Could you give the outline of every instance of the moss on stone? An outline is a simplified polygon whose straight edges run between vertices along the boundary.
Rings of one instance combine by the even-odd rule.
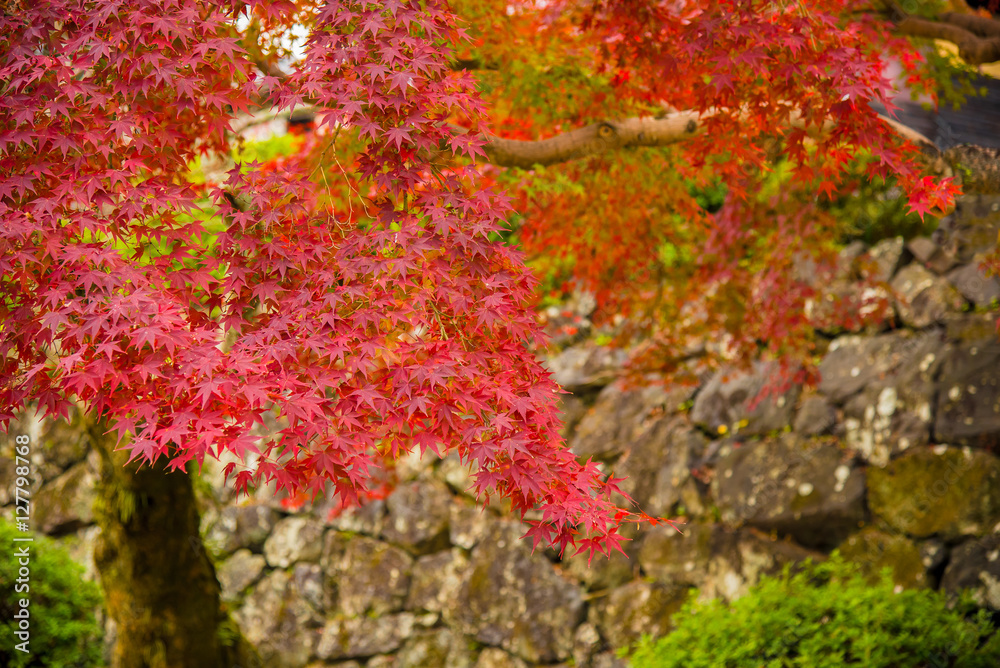
[[[807,495],[798,494],[792,498],[789,505],[792,512],[799,512],[820,503],[825,499],[819,491],[814,488]]]
[[[874,514],[895,530],[917,537],[928,537],[936,534],[946,539],[966,535],[984,535],[1000,521],[1000,459],[986,452],[938,446],[915,450],[891,462],[884,468],[871,467],[868,472],[869,505]]]
[[[855,563],[866,578],[874,585],[879,584],[881,571],[887,567],[891,569],[894,582],[907,588],[923,588],[928,586],[927,576],[922,561],[919,549],[915,543],[903,536],[894,535],[883,532],[874,527],[869,527],[848,538],[839,548],[841,554],[847,561]]]

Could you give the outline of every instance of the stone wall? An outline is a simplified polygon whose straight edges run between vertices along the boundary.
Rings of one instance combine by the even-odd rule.
[[[753,398],[774,377],[775,367],[761,362],[750,373],[727,369],[704,375],[698,387],[654,385],[630,389],[616,379],[622,355],[581,341],[547,362],[570,391],[564,406],[569,441],[579,456],[592,456],[628,479],[624,487],[649,514],[688,517],[683,536],[664,526],[633,534],[624,556],[593,562],[532,550],[519,538],[525,530],[496,503],[483,511],[466,494],[470,474],[455,459],[409,458],[399,465],[400,486],[386,499],[333,517],[325,503],[289,512],[272,498],[236,499],[222,482],[219,465],[208,467],[201,486],[204,538],[215,554],[223,593],[248,639],[259,647],[267,666],[430,666],[491,668],[548,665],[606,667],[622,665],[613,652],[645,634],[667,633],[672,615],[695,589],[704,597],[737,598],[764,575],[809,557],[820,559],[835,547],[873,573],[890,565],[900,585],[957,590],[970,587],[981,605],[1000,611],[1000,341],[995,329],[1000,283],[981,274],[977,263],[1000,231],[1000,198],[967,198],[933,238],[847,247],[829,295],[859,295],[858,308],[882,308],[882,325],[866,331],[829,331],[816,388],[793,386],[756,404]],[[36,439],[36,527],[64,538],[81,561],[90,564],[94,463],[86,443],[65,426],[28,424]],[[0,456],[0,503],[9,517],[13,458]],[[858,282],[865,275],[884,281],[892,289],[865,293]],[[593,306],[580,302],[577,321]]]

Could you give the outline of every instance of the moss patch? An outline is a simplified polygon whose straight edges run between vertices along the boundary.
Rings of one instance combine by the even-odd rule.
[[[869,527],[850,537],[838,548],[846,560],[855,564],[872,585],[876,585],[881,581],[880,572],[887,567],[892,571],[893,582],[908,588],[923,588],[928,586],[926,573],[918,547],[910,540],[902,536],[891,535],[873,527]]]
[[[986,452],[938,446],[918,449],[891,462],[883,469],[873,467],[868,470],[869,505],[873,513],[895,530],[917,537],[928,537],[936,534],[948,539],[964,535],[985,535],[1000,521],[1000,459]]]

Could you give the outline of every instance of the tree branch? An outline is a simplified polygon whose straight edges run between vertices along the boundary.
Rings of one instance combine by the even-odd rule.
[[[546,140],[528,141],[491,137],[485,149],[492,163],[500,166],[530,168],[535,165],[551,165],[610,150],[642,146],[655,147],[676,143],[692,136],[698,132],[700,126],[698,113],[685,111],[672,113],[663,118],[631,118],[619,121],[604,121],[554,136]]]
[[[703,130],[703,116],[691,111],[672,112],[661,118],[631,118],[620,121],[605,121],[567,132],[545,140],[527,141],[491,137],[485,149],[490,161],[497,166],[528,168],[537,165],[547,166],[610,150],[637,147],[660,147],[684,141]],[[904,138],[919,145],[934,146],[930,140],[914,130],[894,120],[880,116],[898,134]],[[795,117],[790,122],[791,127],[803,127],[802,121]],[[825,128],[833,128],[831,121]]]
[[[982,37],[1000,37],[1000,21],[974,14],[966,14],[954,12],[947,12],[940,15],[940,20],[953,24]]]
[[[933,21],[908,15],[897,23],[897,30],[904,35],[944,40],[955,44],[958,48],[960,57],[971,65],[980,65],[1000,60],[1000,22],[979,16],[948,12],[940,15],[939,20]]]

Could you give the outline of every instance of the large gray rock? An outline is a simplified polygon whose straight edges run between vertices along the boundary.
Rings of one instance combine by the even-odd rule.
[[[896,307],[902,321],[910,327],[921,329],[942,321],[947,313],[960,311],[964,303],[964,299],[946,279],[932,273],[918,264],[912,263],[899,271],[890,285],[897,295]]]
[[[868,502],[872,512],[895,530],[919,538],[935,536],[948,540],[963,536],[979,536],[991,531],[1000,521],[1000,459],[988,453],[966,448],[941,446],[913,449],[881,468],[868,468]]]
[[[528,664],[518,657],[512,656],[503,650],[492,647],[488,647],[479,653],[479,658],[476,662],[475,668],[528,668]]]
[[[851,399],[845,407],[845,419],[843,423],[844,444],[871,465],[885,466],[891,458],[912,447],[926,445],[930,439],[931,416],[928,402],[921,403],[919,411],[908,410],[899,396],[901,388],[897,386],[887,386],[878,390],[878,395],[873,398],[869,396],[875,388]]]
[[[947,278],[964,297],[978,307],[987,307],[996,300],[1000,299],[1000,281],[994,276],[987,277],[980,267],[980,261],[973,261],[948,273]]]
[[[874,379],[845,405],[842,435],[847,446],[862,456],[868,463],[883,467],[890,458],[910,448],[929,443],[933,421],[933,409],[939,389],[936,378],[944,358],[943,351],[947,350],[940,330],[935,329],[904,339],[892,354],[898,362],[894,367]]]
[[[246,598],[242,607],[236,610],[234,617],[247,640],[259,650],[265,665],[280,668],[300,668],[306,665],[316,647],[317,631],[322,625],[322,619],[305,601],[286,572],[277,569],[265,577]]]
[[[24,461],[15,459],[16,436],[28,436],[30,444],[27,457],[30,462],[30,472],[28,490],[33,498],[43,485],[62,475],[75,464],[84,461],[92,450],[90,433],[81,426],[75,415],[76,411],[71,411],[71,422],[59,419],[43,419],[39,413],[29,408],[19,413],[16,419],[12,420],[0,444],[0,505],[13,504],[16,465],[24,466]],[[93,471],[99,470],[99,460],[92,459]]]
[[[693,388],[676,386],[664,387],[657,385],[625,390],[623,384],[619,382],[603,388],[596,402],[583,417],[577,427],[571,445],[573,452],[582,458],[592,457],[597,460],[610,461],[622,454],[641,434],[648,431],[658,422],[677,412],[693,392]]]
[[[299,561],[317,561],[321,555],[323,544],[323,525],[315,519],[302,516],[293,516],[281,520],[274,528],[270,536],[264,544],[263,553],[269,565],[276,568],[285,568]]]
[[[447,628],[441,628],[415,634],[405,642],[395,656],[394,666],[410,668],[472,668],[474,658],[464,638]]]
[[[907,244],[907,248],[913,255],[917,261],[921,263],[929,270],[939,275],[948,272],[956,263],[956,259],[931,239],[926,237],[918,237],[913,239]]]
[[[863,276],[871,280],[886,283],[891,280],[906,258],[907,254],[903,237],[880,240],[869,250],[864,267]]]
[[[581,345],[568,348],[544,361],[544,366],[549,369],[555,382],[568,392],[576,393],[607,386],[619,375],[627,357],[626,352],[620,349],[598,346]]]
[[[362,536],[356,536],[348,541],[336,573],[339,609],[348,616],[368,614],[378,615],[401,610],[409,589],[412,558],[404,551],[387,543]],[[328,577],[334,575],[327,570]]]
[[[680,504],[687,506],[689,511],[694,511],[698,494],[691,471],[705,465],[709,457],[712,446],[702,433],[686,424],[672,423],[661,456],[656,459],[634,461],[631,468],[642,468],[655,474],[646,504],[647,512],[655,516],[667,516],[671,514],[675,505]]]
[[[854,241],[843,248],[832,258],[824,251],[820,251],[820,256],[796,255],[793,261],[792,274],[796,280],[814,289],[816,295],[805,300],[804,313],[812,325],[821,331],[839,331],[846,328],[851,331],[859,328],[860,322],[855,316],[861,304],[858,299],[859,293],[855,282],[865,267],[876,263],[865,256],[866,246],[862,241]]]
[[[442,612],[453,606],[458,592],[469,576],[469,560],[459,548],[419,557],[413,566],[411,583],[406,604],[407,609],[417,611]]]
[[[995,447],[1000,445],[1000,343],[995,338],[973,343],[960,344],[951,348],[945,355],[939,377],[936,418],[934,428],[936,438],[941,441],[984,447]]]
[[[593,656],[588,668],[628,668],[628,664],[614,652],[609,651],[602,652]]]
[[[327,594],[325,587],[325,577],[323,569],[317,564],[301,562],[294,565],[292,572],[292,584],[297,594],[318,612],[325,613],[332,605],[332,601]]]
[[[761,399],[758,395],[769,385],[784,384],[784,376],[776,364],[757,362],[750,373],[729,369],[719,371],[696,395],[690,415],[691,421],[714,434],[738,430],[740,434],[757,435],[782,429],[790,424],[800,389],[799,385],[791,385],[784,392]]]
[[[481,652],[475,665],[475,668],[528,668],[528,665],[523,660],[504,651],[496,648],[486,648]]]
[[[223,600],[230,601],[236,600],[245,589],[258,580],[263,572],[266,562],[262,556],[253,554],[245,548],[236,551],[232,556],[217,567],[217,576],[221,586],[221,593]]]
[[[205,541],[216,553],[223,555],[230,554],[241,548],[245,548],[258,553],[278,522],[279,514],[274,509],[263,503],[251,503],[247,505],[224,507],[218,518],[206,532]]]
[[[377,617],[338,618],[328,621],[323,629],[316,651],[318,657],[325,660],[371,657],[396,651],[417,629],[416,618],[412,613],[403,612],[399,614]]]
[[[574,628],[583,618],[584,608],[581,592],[576,585],[560,576],[541,554],[531,554],[530,546],[520,539],[526,528],[517,522],[502,521],[492,525],[489,531],[472,552],[470,573],[462,585],[452,607],[445,610],[446,619],[455,627],[486,645],[499,646],[532,662],[554,662],[568,658],[572,652]]]
[[[946,253],[956,258],[958,262],[963,264],[971,262],[976,254],[991,251],[996,247],[1000,225],[1000,195],[979,195],[961,197],[956,202],[956,208],[954,213],[942,219],[933,237]]]
[[[765,535],[755,529],[743,529],[733,534],[716,531],[713,535],[713,555],[707,567],[707,579],[699,592],[702,597],[718,597],[730,602],[747,594],[764,576],[777,576],[787,566],[799,564],[808,559],[814,562],[821,562],[826,558],[823,553],[807,549],[788,539],[777,539],[771,535]]]
[[[864,391],[850,399],[844,407],[844,420],[841,432],[847,447],[859,454],[865,461],[876,466],[885,466],[890,458],[910,448],[929,443],[933,418],[932,412],[937,386],[933,380],[941,361],[941,343],[936,336],[927,336],[894,370],[868,385]]]
[[[608,595],[597,600],[591,608],[588,618],[599,630],[612,648],[624,648],[639,640],[644,633],[660,638],[672,629],[671,617],[685,604],[689,594],[689,589],[654,582],[634,581],[624,586],[613,590]]]
[[[355,506],[344,509],[338,507],[334,508],[335,501],[331,500],[317,509],[317,516],[327,518],[328,525],[336,531],[358,533],[371,536],[378,536],[384,528],[386,513],[386,504],[384,500],[376,499],[368,502],[361,506]]]
[[[446,548],[448,544],[448,527],[451,506],[455,503],[453,496],[443,484],[429,482],[414,482],[398,487],[387,499],[388,513],[382,535],[386,540],[400,545],[417,554],[425,554]]]
[[[873,337],[853,335],[842,336],[833,341],[819,366],[820,378],[818,390],[836,404],[840,404],[855,394],[892,371],[904,361],[914,359],[915,351],[924,345],[929,335],[903,330]]]
[[[621,456],[612,468],[615,477],[625,478],[619,485],[620,489],[632,498],[638,506],[653,514],[661,515],[669,513],[673,505],[681,500],[683,485],[691,479],[690,470],[705,454],[709,441],[680,416],[655,421],[649,429],[636,435],[635,439],[623,447]]]
[[[734,524],[745,523],[759,528],[791,535],[803,544],[811,546],[832,546],[839,542],[864,519],[864,474],[850,463],[840,448],[829,444],[801,442],[789,435],[779,439],[747,444],[728,453],[720,462],[712,487],[723,521]]]
[[[683,527],[684,535],[665,526],[652,529],[643,544],[638,557],[644,572],[658,581],[668,584],[698,587],[702,595],[732,600],[743,595],[765,575],[776,575],[785,565],[798,563],[808,558],[817,559],[823,556],[788,541],[778,541],[752,530],[730,531],[719,525],[697,523]]]
[[[574,648],[571,665],[578,666],[592,666],[592,658],[602,647],[602,641],[598,629],[592,623],[586,622],[577,627],[574,637]]]
[[[988,312],[982,313],[964,312],[960,314],[950,314],[945,319],[944,324],[947,341],[958,344],[968,343],[972,344],[988,340],[997,340],[997,326],[998,314]]]
[[[957,594],[963,590],[970,590],[975,601],[979,605],[1000,612],[1000,533],[995,533],[978,540],[974,540],[963,543],[952,551],[951,558],[942,578],[942,588],[952,594]]]
[[[801,405],[795,418],[793,429],[798,435],[806,437],[820,435],[826,433],[834,424],[836,420],[836,413],[834,407],[824,396],[811,396],[802,400]]]
[[[700,587],[707,575],[706,568],[719,541],[712,535],[717,531],[723,531],[721,527],[715,528],[710,525],[697,523],[683,526],[681,533],[669,526],[654,527],[648,531],[638,555],[638,561],[645,573],[656,580],[667,583]]]
[[[450,508],[449,529],[449,538],[452,545],[470,550],[476,545],[485,533],[489,524],[494,518],[492,514],[478,505],[472,505],[468,503],[453,503]]]
[[[93,507],[96,497],[95,486],[97,479],[93,466],[84,461],[74,465],[64,473],[43,486],[33,499],[33,524],[46,534],[58,534],[71,532],[94,522]]]
[[[342,560],[352,536],[351,534],[330,530],[325,533],[319,563],[324,572],[331,574],[335,576],[340,567]]]

